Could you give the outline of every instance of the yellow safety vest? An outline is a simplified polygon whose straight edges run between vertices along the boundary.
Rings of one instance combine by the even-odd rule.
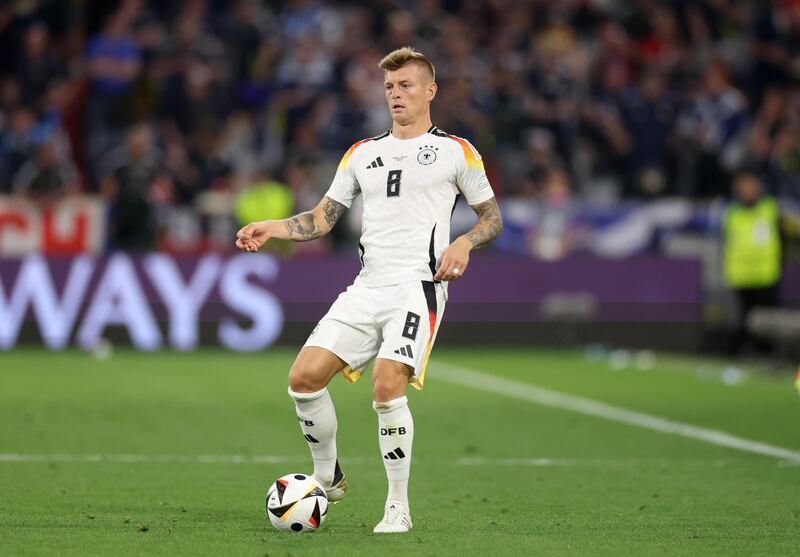
[[[242,225],[252,222],[266,220],[284,219],[290,217],[294,202],[293,196],[287,185],[274,181],[264,181],[253,185],[239,194],[236,200],[235,211],[238,222]]]
[[[764,197],[751,207],[736,203],[726,210],[723,227],[723,273],[726,281],[732,288],[757,288],[773,286],[781,277],[781,248],[779,232],[779,207],[772,197]]]

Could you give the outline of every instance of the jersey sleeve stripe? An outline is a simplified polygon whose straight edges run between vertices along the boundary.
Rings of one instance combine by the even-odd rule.
[[[457,142],[461,147],[465,157],[466,163],[469,169],[483,169],[483,163],[476,151],[467,140],[453,135],[448,134],[447,137]]]
[[[374,141],[382,139],[389,136],[391,132],[391,129],[379,135],[374,137],[364,139],[353,144],[347,151],[342,158],[338,166],[339,170],[340,169],[346,166],[349,159],[352,154],[360,145],[370,141]]]
[[[368,138],[355,143],[351,146],[346,152],[342,158],[338,166],[339,169],[343,168],[346,166],[349,159],[352,154],[356,149],[356,148],[362,144],[373,140],[373,138]]]

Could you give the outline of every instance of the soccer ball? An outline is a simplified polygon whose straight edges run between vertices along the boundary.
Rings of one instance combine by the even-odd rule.
[[[302,474],[288,474],[280,478],[269,488],[266,498],[266,508],[267,514],[273,526],[281,531],[304,532],[313,532],[319,528],[326,517],[328,505],[328,501],[325,491],[313,476]]]

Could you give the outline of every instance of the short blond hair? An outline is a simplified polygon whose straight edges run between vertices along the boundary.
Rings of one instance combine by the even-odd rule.
[[[435,70],[431,61],[422,53],[411,47],[402,47],[391,52],[384,57],[379,64],[379,67],[385,71],[396,71],[407,64],[412,63],[421,64],[429,71],[432,81],[435,81]]]

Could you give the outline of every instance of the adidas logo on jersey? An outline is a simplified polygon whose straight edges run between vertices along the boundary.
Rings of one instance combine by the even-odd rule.
[[[394,451],[390,451],[382,457],[387,460],[395,460],[404,458],[405,456],[404,452],[398,447]]]
[[[413,354],[411,345],[409,344],[394,351],[395,354],[398,354],[412,358],[414,357]]]
[[[371,164],[366,167],[368,169],[380,167],[383,167],[384,165],[380,156],[378,156]]]

